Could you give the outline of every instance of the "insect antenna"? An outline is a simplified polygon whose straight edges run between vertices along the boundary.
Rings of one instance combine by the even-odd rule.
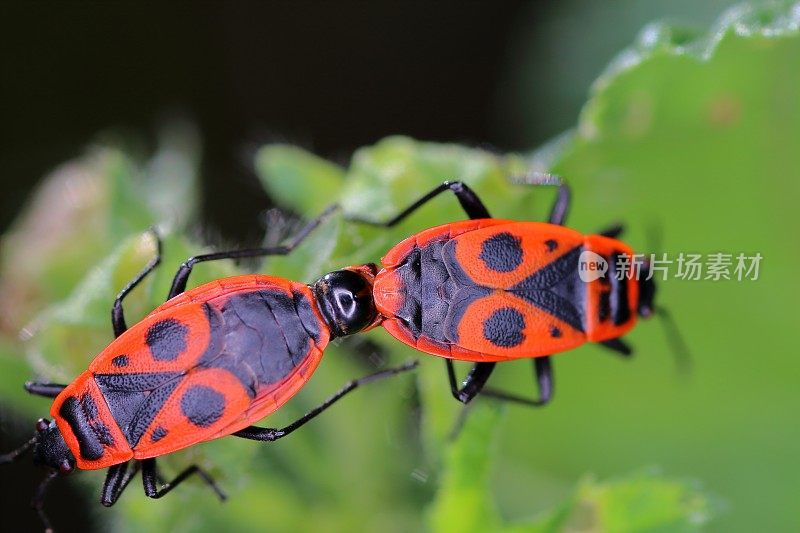
[[[692,362],[692,358],[690,350],[675,321],[671,314],[664,307],[658,306],[655,315],[660,318],[660,322],[664,328],[667,341],[674,356],[678,371],[684,374],[691,370]]]
[[[0,455],[0,464],[5,464],[10,463],[16,460],[25,453],[32,448],[32,447],[36,442],[38,436],[34,436],[34,437],[24,444],[16,449],[6,454]]]

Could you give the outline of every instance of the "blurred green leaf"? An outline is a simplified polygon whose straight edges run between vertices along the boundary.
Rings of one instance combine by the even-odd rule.
[[[442,474],[436,498],[428,510],[430,529],[435,532],[459,531],[464,533],[486,531],[497,531],[502,521],[489,494],[490,458],[493,450],[494,430],[499,420],[500,412],[496,403],[474,402],[476,404],[463,408],[464,424],[458,430],[457,440],[447,447],[442,467]]]
[[[496,443],[496,431],[501,415],[497,402],[476,401],[462,412],[464,422],[456,440],[446,446],[438,492],[428,511],[428,521],[431,531],[440,532],[504,531],[508,533],[605,532],[687,532],[700,531],[715,509],[712,500],[692,482],[667,478],[650,471],[646,471],[602,482],[587,478],[582,481],[573,495],[563,503],[533,520],[509,524],[504,521],[497,508],[491,491],[490,474]]]
[[[298,213],[315,215],[321,212],[338,198],[344,176],[344,170],[336,165],[295,146],[275,144],[266,146],[260,149],[256,157],[256,170],[263,185],[277,203]]]
[[[576,532],[580,531],[672,533],[701,531],[708,520],[714,507],[712,500],[691,482],[666,478],[651,472],[642,472],[603,482],[588,478],[581,482],[573,497],[558,508],[537,519],[529,525],[520,525],[509,528],[508,532]]]

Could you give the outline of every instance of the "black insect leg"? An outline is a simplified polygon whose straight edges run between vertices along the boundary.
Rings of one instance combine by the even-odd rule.
[[[535,377],[539,391],[539,398],[531,399],[493,389],[487,388],[483,390],[482,395],[505,401],[516,403],[533,407],[540,407],[545,405],[551,401],[553,395],[554,387],[553,373],[550,358],[552,356],[534,357],[533,362]]]
[[[613,351],[622,356],[626,357],[631,356],[633,352],[630,346],[621,339],[619,338],[615,338],[604,341],[601,341],[600,344],[605,347]]]
[[[118,337],[126,331],[127,327],[124,316],[122,304],[123,299],[151,272],[158,266],[161,260],[162,250],[162,241],[157,231],[151,227],[151,233],[155,238],[157,245],[157,253],[139,273],[120,291],[115,300],[112,310],[112,323],[115,337]]]
[[[272,247],[236,250],[206,254],[191,257],[181,265],[174,278],[167,298],[168,300],[185,291],[188,279],[196,263],[228,259],[237,259],[259,257],[274,255],[287,255],[292,251],[339,206],[333,205],[328,208],[319,216],[311,221],[296,235],[286,244]]]
[[[35,511],[43,525],[46,533],[52,533],[53,530],[49,520],[43,509],[45,495],[48,487],[52,480],[58,476],[58,471],[53,470],[45,477],[38,487],[34,496],[31,502],[31,506]]]
[[[354,219],[354,221],[370,225],[386,227],[391,227],[397,224],[406,218],[429,201],[443,192],[448,191],[452,192],[458,200],[461,206],[470,219],[490,218],[490,214],[475,192],[468,186],[462,182],[458,181],[446,181],[429,192],[413,203],[397,215],[385,222],[379,222],[361,219]]]
[[[494,369],[496,363],[476,363],[463,381],[461,389],[458,385],[453,362],[449,359],[445,359],[451,391],[454,398],[465,404],[469,403],[483,388],[486,382]]]
[[[33,382],[30,381],[25,383],[24,387],[26,391],[32,394],[51,398],[55,398],[67,386],[62,384],[49,383]]]
[[[624,226],[621,224],[615,224],[604,229],[597,234],[607,237],[614,238],[620,237],[624,230]]]
[[[307,413],[302,417],[294,422],[282,428],[265,428],[250,426],[234,433],[234,436],[252,440],[269,442],[277,440],[293,432],[320,414],[350,392],[364,384],[414,369],[418,365],[417,361],[413,361],[401,366],[381,371],[349,382],[341,389],[321,404]]]
[[[209,486],[214,491],[221,501],[225,501],[227,497],[223,491],[218,487],[212,477],[197,465],[192,465],[184,470],[170,482],[161,484],[159,489],[159,475],[157,471],[156,460],[155,458],[141,460],[141,467],[145,494],[151,498],[157,499],[162,497],[168,493],[193,474],[199,475]]]
[[[101,493],[101,504],[107,507],[114,505],[125,489],[133,478],[139,471],[142,465],[137,461],[133,462],[133,466],[129,469],[130,461],[115,465],[109,468]]]
[[[556,200],[551,210],[549,217],[549,223],[559,225],[563,225],[569,210],[571,198],[571,192],[569,186],[565,183],[560,183]]]

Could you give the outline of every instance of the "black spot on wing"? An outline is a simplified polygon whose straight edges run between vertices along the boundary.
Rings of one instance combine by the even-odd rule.
[[[515,236],[507,232],[503,232],[488,238],[482,243],[481,250],[479,256],[488,269],[498,272],[513,272],[522,262],[523,256],[523,252],[521,244],[521,238]]]
[[[552,252],[558,248],[558,244],[556,240],[552,239],[549,239],[545,241],[545,242],[548,252]]]
[[[550,330],[550,336],[553,338],[559,338],[562,336],[562,332],[559,328],[554,325],[551,325]]]
[[[146,334],[145,340],[152,354],[153,358],[159,361],[175,361],[183,351],[185,351],[187,345],[186,340],[189,332],[188,327],[173,318],[167,318],[157,322],[150,326]]]
[[[119,355],[113,358],[111,362],[113,366],[118,368],[127,367],[129,363],[129,359],[128,356],[123,354],[124,355]]]
[[[168,435],[168,431],[161,426],[157,426],[152,432],[150,440],[154,443],[159,441]]]
[[[225,405],[225,399],[222,394],[210,387],[202,385],[192,385],[182,396],[180,402],[181,409],[183,413],[189,420],[193,424],[200,427],[206,427],[210,426],[219,420],[223,416]]]
[[[500,347],[509,348],[519,345],[524,341],[524,333],[525,323],[524,316],[518,310],[508,307],[498,309],[491,314],[483,324],[483,333],[485,338],[493,344]]]

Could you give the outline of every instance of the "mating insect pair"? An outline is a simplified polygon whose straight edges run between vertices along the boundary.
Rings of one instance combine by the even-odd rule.
[[[193,464],[170,482],[161,485],[155,458],[195,444],[228,435],[260,441],[277,441],[308,422],[358,386],[415,368],[416,361],[352,381],[322,404],[285,428],[263,428],[250,425],[275,411],[300,390],[316,368],[329,341],[381,325],[395,338],[424,352],[445,358],[452,396],[465,404],[481,392],[523,404],[542,405],[551,400],[553,385],[550,355],[573,348],[587,341],[598,342],[626,356],[631,351],[619,338],[633,327],[637,317],[653,313],[654,286],[646,260],[640,266],[643,275],[638,280],[609,275],[585,283],[580,276],[581,253],[594,252],[615,269],[618,256],[634,257],[632,249],[618,240],[619,227],[597,235],[584,235],[562,226],[568,209],[570,190],[562,184],[548,223],[520,222],[492,218],[478,196],[462,182],[444,182],[382,226],[392,227],[443,191],[453,192],[470,219],[425,230],[399,243],[384,256],[381,270],[374,263],[352,266],[326,274],[311,285],[263,275],[245,275],[222,279],[185,291],[193,267],[199,262],[288,254],[318,226],[331,209],[312,221],[286,246],[197,255],[183,263],[174,278],[166,303],[128,329],[123,313],[122,300],[160,263],[161,243],[157,256],[120,292],[111,310],[115,338],[71,384],[26,383],[28,392],[54,398],[50,412],[54,421],[38,420],[34,437],[20,448],[0,458],[0,463],[11,461],[32,448],[35,462],[51,468],[32,503],[46,527],[50,527],[42,508],[45,489],[52,479],[76,469],[108,469],[101,497],[102,505],[113,505],[135,475],[141,470],[146,495],[154,499],[163,496],[194,473],[202,477],[223,500],[225,496],[207,473]],[[539,395],[530,399],[483,387],[497,362],[532,357]],[[452,360],[470,361],[476,363],[459,387]]]

